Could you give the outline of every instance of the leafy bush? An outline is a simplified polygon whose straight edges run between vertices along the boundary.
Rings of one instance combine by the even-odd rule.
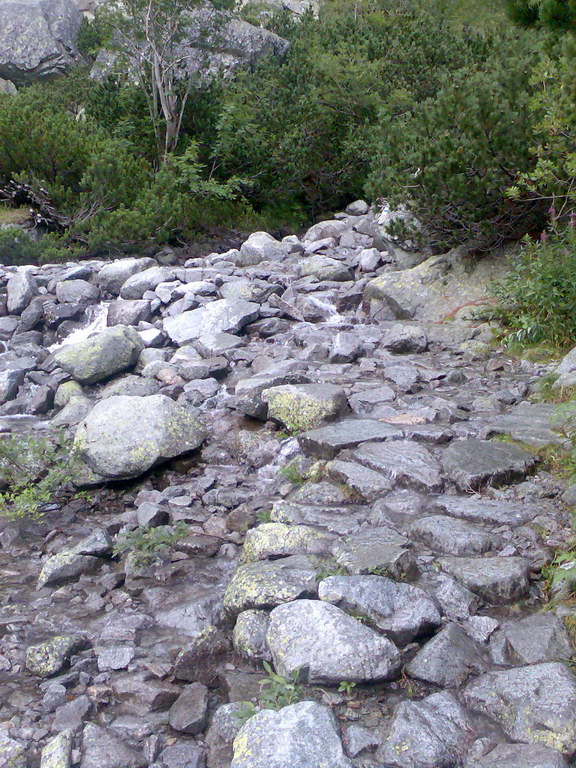
[[[558,232],[553,232],[539,242],[527,242],[518,256],[507,278],[494,288],[501,303],[500,314],[509,331],[507,339],[511,342],[534,343],[549,341],[560,346],[573,346],[576,335],[576,232],[573,226]]]
[[[374,144],[375,153],[367,189],[375,196],[385,194],[392,204],[406,203],[422,223],[433,245],[439,249],[445,249],[464,241],[475,241],[478,247],[486,247],[496,242],[519,236],[545,221],[546,204],[532,199],[512,202],[506,192],[519,173],[532,169],[536,160],[532,146],[534,126],[531,98],[530,71],[538,56],[525,40],[518,41],[505,34],[502,39],[493,39],[483,52],[483,59],[453,71],[443,70],[436,93],[422,100],[411,100],[404,105],[389,100],[382,108]]]
[[[78,458],[71,442],[62,435],[53,435],[48,438],[39,438],[24,436],[2,437],[0,441],[0,507],[0,516],[12,519],[27,517],[37,518],[42,516],[45,505],[72,488],[72,484],[78,473]]]
[[[17,227],[6,227],[0,230],[0,264],[5,265],[20,265],[37,263],[41,251],[41,247],[38,242],[31,237],[29,233],[22,229]]]

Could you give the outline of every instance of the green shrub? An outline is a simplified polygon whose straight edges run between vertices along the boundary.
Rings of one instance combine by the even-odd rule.
[[[40,244],[31,237],[29,233],[22,229],[17,227],[6,227],[0,230],[0,264],[7,266],[10,265],[18,265],[33,264],[37,263],[41,250]]]
[[[73,481],[78,476],[78,458],[71,442],[62,434],[54,434],[46,438],[39,438],[27,436],[0,437],[0,516],[15,519],[26,517],[37,518],[42,516],[44,506],[63,494],[71,490]]]
[[[573,346],[576,335],[576,232],[572,226],[558,232],[553,232],[539,242],[527,242],[517,257],[506,279],[494,287],[501,304],[500,315],[509,330],[507,338],[508,342],[536,343],[547,341],[559,346]]]

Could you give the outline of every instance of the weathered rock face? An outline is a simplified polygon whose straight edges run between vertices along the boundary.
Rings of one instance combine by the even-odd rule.
[[[136,477],[160,462],[194,450],[200,446],[205,438],[205,430],[191,413],[164,395],[154,395],[147,397],[114,396],[98,403],[76,433],[76,444],[88,466],[98,475],[111,479]]]
[[[76,380],[82,384],[90,384],[104,380],[135,365],[139,355],[144,346],[140,337],[132,328],[124,326],[115,326],[91,338],[76,344],[65,345],[55,352],[53,358],[56,363]]]
[[[77,33],[83,16],[71,0],[0,0],[0,77],[19,85],[24,85],[36,80],[61,74],[79,61],[80,56],[76,46]]]

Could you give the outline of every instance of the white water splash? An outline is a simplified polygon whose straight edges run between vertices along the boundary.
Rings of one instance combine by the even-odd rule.
[[[325,313],[326,317],[325,322],[330,325],[341,325],[349,322],[347,318],[338,312],[335,304],[324,299],[321,299],[310,294],[307,298],[309,302]]]
[[[102,303],[88,307],[86,311],[86,318],[85,323],[82,327],[75,330],[62,340],[57,342],[49,347],[49,351],[52,352],[65,345],[78,343],[87,339],[91,336],[106,329],[108,309],[110,302],[102,302]]]

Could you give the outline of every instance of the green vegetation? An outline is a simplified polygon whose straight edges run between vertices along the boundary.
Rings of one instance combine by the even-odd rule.
[[[287,679],[276,673],[269,662],[264,661],[263,666],[268,675],[260,681],[260,703],[263,708],[277,710],[298,702],[302,699],[304,688],[298,682],[300,675],[300,669],[294,670]]]
[[[10,519],[29,518],[37,519],[42,516],[47,505],[73,492],[73,480],[78,476],[78,458],[71,443],[64,435],[56,434],[48,438],[40,438],[25,436],[1,437],[0,444],[0,516]]]
[[[173,525],[168,525],[149,528],[140,527],[132,531],[127,532],[117,538],[114,544],[113,556],[121,556],[129,552],[135,564],[139,567],[145,567],[151,564],[165,552],[186,537],[188,533],[188,527],[185,522],[181,521]]]

